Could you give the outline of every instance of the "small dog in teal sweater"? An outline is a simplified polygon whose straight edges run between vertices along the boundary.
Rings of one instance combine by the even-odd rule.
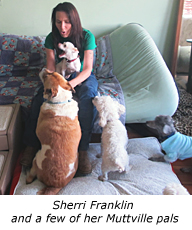
[[[167,116],[161,115],[156,117],[154,121],[147,121],[146,124],[149,128],[156,129],[159,135],[159,139],[161,143],[162,149],[164,151],[165,155],[164,157],[154,157],[149,160],[157,161],[161,161],[174,162],[178,159],[183,160],[192,157],[192,137],[184,135],[176,131],[175,127],[174,126],[174,122],[171,116]],[[189,170],[190,169],[186,170],[183,170],[188,172]],[[192,172],[192,168],[191,167],[190,172]]]

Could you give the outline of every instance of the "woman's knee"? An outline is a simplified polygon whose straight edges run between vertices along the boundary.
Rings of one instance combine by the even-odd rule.
[[[44,90],[42,86],[38,91],[34,98],[33,99],[31,106],[30,115],[31,119],[37,119],[39,115],[41,105],[43,104],[44,100],[43,96],[43,92]]]
[[[80,85],[81,89],[79,91],[79,97],[87,95],[87,97],[91,97],[90,98],[97,96],[98,87],[98,83],[94,75],[91,75],[87,80],[83,82],[81,86]]]

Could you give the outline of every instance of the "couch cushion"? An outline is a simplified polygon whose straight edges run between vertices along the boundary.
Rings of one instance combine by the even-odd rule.
[[[0,33],[0,104],[7,104],[18,103],[26,107],[29,107],[32,99],[36,92],[38,87],[41,83],[38,75],[40,70],[45,64],[45,58],[44,37],[32,36],[21,36],[9,34]]]
[[[5,153],[7,152],[0,152],[0,178],[1,180],[1,176],[3,169],[3,168],[5,161]]]
[[[0,106],[0,150],[5,150],[9,149],[8,130],[10,125],[10,123],[13,113],[14,109],[12,105],[8,105],[6,106]]]
[[[17,73],[21,71],[26,71],[30,67],[40,67],[42,68],[45,64],[45,58],[44,37],[34,36],[23,36],[8,34],[0,33],[0,48],[1,52],[0,61],[0,76],[1,76],[8,73],[7,72],[14,71],[14,75],[18,75]],[[9,71],[6,70],[7,67]]]
[[[109,35],[105,35],[107,36],[103,36],[97,39],[96,43],[97,45],[96,51],[96,55],[94,67],[94,73],[97,77],[104,78],[104,79],[113,77],[112,71],[113,67],[112,56],[110,43],[109,39]]]
[[[9,124],[12,114],[13,110],[12,106],[0,106],[0,136],[3,132],[4,135],[4,131],[8,128]]]
[[[128,24],[119,28],[110,34],[110,38],[113,61],[113,71],[120,83],[124,93],[126,108],[126,123],[143,122],[153,119],[158,115],[162,114],[169,115],[173,115],[177,108],[178,104],[178,93],[173,78],[153,40],[144,28],[138,24]]]
[[[83,177],[78,177],[71,179],[73,180],[58,193],[61,195],[156,195],[161,194],[165,186],[170,183],[180,183],[176,175],[172,171],[171,165],[169,163],[157,162],[153,162],[147,159],[150,157],[155,156],[158,154],[162,154],[160,145],[156,138],[141,138],[137,139],[129,139],[128,151],[130,158],[130,163],[132,167],[128,174],[123,173],[113,172],[109,173],[109,180],[104,182],[98,180],[98,177],[101,173],[101,167],[102,159],[95,157],[101,152],[101,148],[100,144],[90,144],[89,154],[90,160],[92,164],[93,170],[91,174],[87,176]],[[39,180],[35,180],[33,183],[26,185],[26,175],[24,171],[20,175],[16,188],[14,190],[14,194],[23,195],[35,195],[38,191],[44,187],[44,186]]]

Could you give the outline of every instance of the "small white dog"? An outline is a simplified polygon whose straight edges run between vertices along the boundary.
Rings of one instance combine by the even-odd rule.
[[[108,172],[112,171],[116,171],[123,172],[123,171],[128,172],[130,168],[129,165],[129,157],[126,149],[128,144],[128,137],[127,132],[125,127],[119,119],[121,114],[125,113],[125,107],[112,99],[110,96],[105,96],[97,97],[97,96],[93,99],[93,103],[96,107],[99,113],[100,120],[99,125],[103,128],[101,145],[102,147],[102,163],[101,167],[102,171],[102,175],[97,179],[104,181],[108,179]]]
[[[66,78],[64,79],[68,79],[71,74],[75,72],[79,72],[80,70],[81,65],[80,60],[78,54],[79,52],[77,48],[70,42],[64,42],[63,44],[59,43],[58,46],[63,51],[59,56],[59,58],[64,58],[61,62],[56,65],[56,72],[57,72],[63,76]]]
[[[165,187],[163,191],[163,195],[190,195],[186,188],[181,185],[182,184],[171,183],[169,184]]]

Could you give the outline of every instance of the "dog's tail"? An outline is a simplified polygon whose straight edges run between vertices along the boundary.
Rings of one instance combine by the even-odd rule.
[[[37,192],[37,195],[55,195],[62,189],[60,188],[50,187],[46,187],[41,190]]]

